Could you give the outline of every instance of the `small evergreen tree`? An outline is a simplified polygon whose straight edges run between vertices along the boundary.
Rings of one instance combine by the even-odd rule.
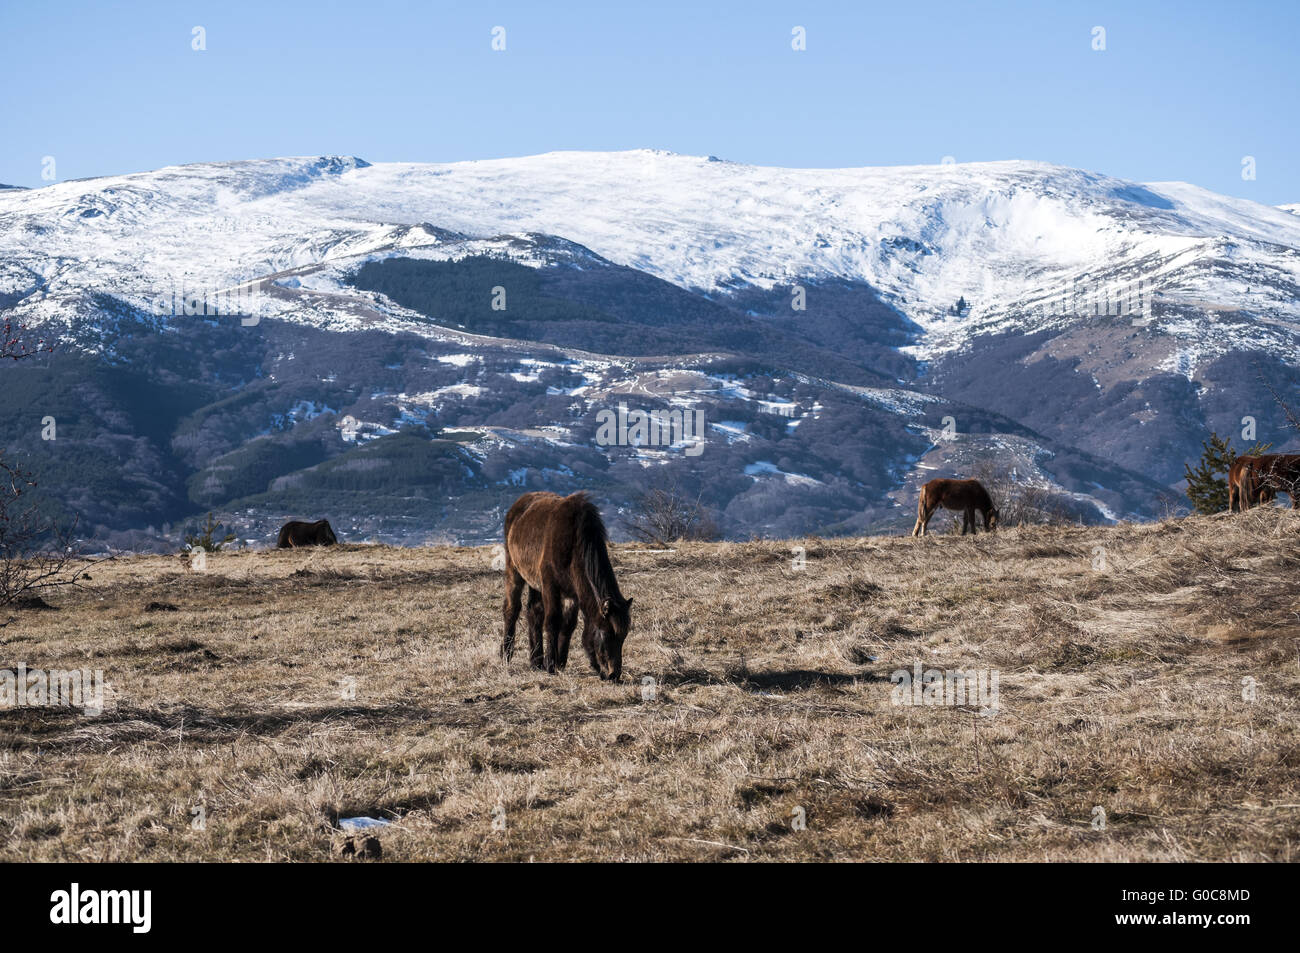
[[[1189,464],[1184,464],[1187,487],[1186,493],[1196,512],[1207,515],[1227,510],[1229,502],[1229,492],[1227,474],[1238,455],[1232,448],[1229,440],[1221,438],[1213,431],[1208,442],[1202,440],[1203,454],[1194,471]],[[1257,455],[1267,452],[1271,445],[1256,443],[1246,455]]]
[[[189,551],[200,550],[216,553],[226,544],[236,540],[235,534],[229,533],[220,539],[216,538],[217,530],[222,527],[214,520],[213,513],[209,512],[206,522],[199,530],[198,534],[186,534],[185,543]]]

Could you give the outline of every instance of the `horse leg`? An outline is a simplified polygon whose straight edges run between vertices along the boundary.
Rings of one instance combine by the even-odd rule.
[[[539,591],[530,587],[529,591],[528,620],[528,629],[530,652],[530,663],[533,668],[539,669],[543,667],[543,625],[544,621],[542,596]]]
[[[583,631],[581,639],[582,645],[593,670],[598,674],[601,670],[598,663],[594,639],[596,630],[595,626],[584,612],[583,619]]]
[[[556,670],[559,634],[564,622],[564,614],[563,597],[558,588],[553,586],[544,592],[543,669],[553,675]]]
[[[509,662],[513,655],[517,622],[521,606],[521,594],[524,584],[523,578],[509,563],[506,568],[506,590],[503,609],[505,627],[501,653],[502,660]]]
[[[557,668],[562,669],[566,667],[572,635],[577,625],[578,605],[576,600],[565,609],[562,627],[559,634],[556,658]]]
[[[918,507],[918,516],[917,523],[913,531],[913,536],[923,537],[927,534],[928,524],[934,513],[934,509],[925,507],[923,504]]]

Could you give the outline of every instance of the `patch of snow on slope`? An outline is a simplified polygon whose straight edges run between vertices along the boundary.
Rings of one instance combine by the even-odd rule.
[[[786,484],[800,486],[820,486],[825,485],[820,481],[807,475],[783,472],[769,461],[758,461],[748,465],[744,469],[744,473],[757,480],[762,476],[777,476],[782,478]]]

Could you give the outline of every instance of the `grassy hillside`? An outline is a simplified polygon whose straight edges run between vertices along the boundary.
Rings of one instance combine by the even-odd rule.
[[[490,549],[359,547],[214,556],[196,573],[173,557],[126,558],[94,568],[86,590],[55,599],[57,611],[17,611],[0,631],[0,667],[101,668],[113,688],[102,716],[46,707],[0,711],[0,860],[330,859],[340,841],[339,818],[365,814],[395,821],[378,834],[387,860],[1045,860],[1294,860],[1300,829],[1300,598],[1300,513],[1273,510],[1124,527],[1015,530],[976,538],[871,538],[687,545],[662,554],[615,547],[622,589],[636,599],[622,685],[599,682],[576,647],[567,672],[554,677],[499,663],[501,577]],[[892,672],[922,667],[998,671],[999,708],[894,705]],[[206,829],[192,829],[192,811],[202,804]],[[655,679],[654,697],[643,698],[643,678]]]

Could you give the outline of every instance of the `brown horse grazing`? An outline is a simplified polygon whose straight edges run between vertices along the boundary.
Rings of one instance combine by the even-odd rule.
[[[1261,493],[1266,489],[1274,495],[1278,493],[1287,493],[1292,499],[1292,509],[1300,509],[1300,454],[1266,454],[1257,457],[1253,468],[1256,474]],[[1251,500],[1247,498],[1247,506],[1252,505]]]
[[[976,510],[980,511],[986,532],[996,529],[998,518],[998,511],[994,506],[988,493],[979,481],[974,479],[940,479],[930,481],[923,485],[918,504],[918,517],[912,533],[913,536],[925,536],[930,519],[940,507],[963,512],[962,536],[969,530],[973,534],[977,532],[974,515]]]
[[[1236,458],[1230,467],[1228,475],[1229,499],[1229,512],[1243,512],[1255,505],[1271,502],[1276,496],[1275,489],[1263,481],[1259,466],[1261,456],[1242,455]]]
[[[594,670],[604,679],[618,681],[621,675],[622,648],[630,627],[631,598],[623,599],[608,556],[606,530],[597,509],[582,492],[565,497],[547,492],[523,494],[511,507],[505,519],[505,597],[503,607],[505,627],[501,653],[506,662],[512,657],[523,588],[529,588],[529,614],[530,658],[533,665],[552,673],[566,665],[569,643],[580,611],[584,622],[582,643]]]
[[[280,531],[276,548],[286,548],[316,545],[330,545],[337,544],[338,540],[327,520],[323,519],[315,522],[291,521],[285,524]]]

